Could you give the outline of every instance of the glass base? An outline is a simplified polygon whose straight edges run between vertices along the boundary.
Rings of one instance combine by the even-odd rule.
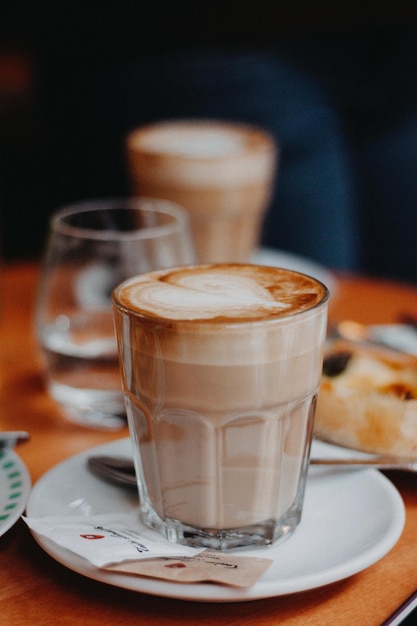
[[[270,519],[250,526],[224,529],[214,529],[196,528],[170,518],[163,520],[152,510],[141,510],[142,521],[151,528],[157,531],[169,541],[193,547],[204,547],[209,549],[222,551],[231,549],[255,546],[266,546],[280,542],[292,535],[301,520],[301,508],[294,507],[278,520]]]

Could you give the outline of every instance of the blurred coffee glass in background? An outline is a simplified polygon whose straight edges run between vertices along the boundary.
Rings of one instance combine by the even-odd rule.
[[[122,392],[110,297],[114,287],[128,277],[152,270],[188,264],[194,261],[194,252],[186,212],[172,203],[156,199],[137,198],[131,199],[94,201],[77,204],[64,208],[51,217],[49,235],[43,261],[36,311],[36,334],[43,356],[46,381],[49,393],[60,405],[67,418],[82,425],[105,429],[117,429],[125,424],[125,410]]]
[[[270,202],[277,164],[278,148],[271,134],[260,128],[244,124],[207,120],[183,120],[179,121],[164,121],[132,130],[126,139],[127,165],[133,194],[165,198],[176,202],[188,211],[198,258],[201,263],[224,262],[247,262],[258,245],[264,216]]]

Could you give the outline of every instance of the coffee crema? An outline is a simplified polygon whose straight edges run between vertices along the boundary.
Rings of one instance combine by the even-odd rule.
[[[243,321],[288,316],[310,309],[323,300],[326,289],[321,283],[308,276],[283,269],[241,264],[218,264],[216,265],[203,265],[191,268],[179,268],[152,272],[126,281],[116,294],[120,304],[141,315],[160,316],[166,321],[216,319],[224,323],[228,321]]]

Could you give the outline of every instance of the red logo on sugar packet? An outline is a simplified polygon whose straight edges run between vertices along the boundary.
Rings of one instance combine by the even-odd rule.
[[[91,540],[102,539],[106,537],[104,535],[90,534],[82,534],[79,536],[85,539]]]

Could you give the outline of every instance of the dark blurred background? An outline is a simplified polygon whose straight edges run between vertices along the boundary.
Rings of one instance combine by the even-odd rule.
[[[80,200],[129,194],[124,152],[125,133],[137,125],[160,119],[187,117],[213,117],[257,123],[272,131],[281,147],[281,161],[273,200],[265,223],[263,244],[312,258],[331,267],[417,282],[417,2],[372,2],[232,1],[195,3],[189,7],[178,2],[92,2],[36,0],[16,0],[3,8],[0,29],[0,220],[2,256],[8,260],[38,258],[43,245],[49,215],[60,206]]]

